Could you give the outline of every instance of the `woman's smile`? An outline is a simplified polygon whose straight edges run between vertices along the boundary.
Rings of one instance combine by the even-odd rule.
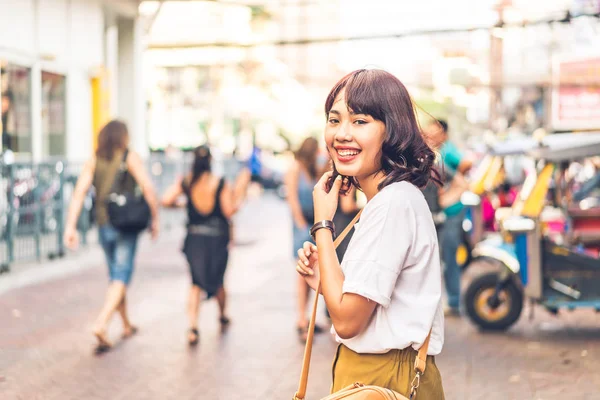
[[[337,160],[341,163],[350,163],[354,161],[358,156],[361,152],[361,150],[357,148],[345,146],[334,146]]]

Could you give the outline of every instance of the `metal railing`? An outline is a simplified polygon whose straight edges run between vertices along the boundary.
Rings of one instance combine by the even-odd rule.
[[[54,258],[64,255],[64,248],[62,238],[65,207],[65,187],[70,183],[65,170],[65,164],[61,161],[53,163],[42,163],[36,164],[16,163],[8,165],[0,165],[2,172],[0,180],[0,265],[2,270],[7,270],[9,265],[17,260],[21,261],[40,260],[44,258]],[[81,217],[86,217],[84,212]]]
[[[0,272],[7,272],[10,266],[20,262],[40,261],[64,256],[66,251],[63,241],[64,225],[69,201],[82,168],[83,163],[69,163],[63,159],[37,163],[22,163],[0,164]],[[174,182],[178,176],[182,176],[190,170],[192,163],[192,154],[182,153],[176,158],[160,153],[152,153],[146,161],[148,171],[159,196]],[[77,225],[83,247],[96,238],[91,233],[94,226],[94,193],[93,188],[87,195]],[[185,213],[181,210],[161,210],[161,230],[167,230],[174,226],[183,225],[185,221]],[[233,159],[221,159],[214,162],[216,172],[231,180],[234,179],[240,168],[239,162]]]

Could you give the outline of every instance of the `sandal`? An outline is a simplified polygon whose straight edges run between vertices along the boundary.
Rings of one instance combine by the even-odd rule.
[[[104,343],[100,343],[95,347],[94,352],[95,355],[100,355],[109,351],[110,351],[111,347],[110,345]]]
[[[126,339],[130,338],[136,334],[138,333],[138,328],[135,326],[131,326],[128,331],[124,332],[122,335],[122,339]]]
[[[188,344],[191,346],[196,346],[199,342],[199,332],[197,328],[190,328],[188,338]],[[193,339],[190,340],[190,336],[193,335]]]
[[[230,322],[231,322],[229,318],[224,316],[223,316],[219,318],[219,322],[221,326],[221,332],[225,332],[229,326]]]
[[[108,352],[111,348],[112,346],[110,342],[108,341],[103,332],[94,332],[94,336],[97,338],[98,342],[97,346],[95,347],[94,352],[97,356],[98,355]]]

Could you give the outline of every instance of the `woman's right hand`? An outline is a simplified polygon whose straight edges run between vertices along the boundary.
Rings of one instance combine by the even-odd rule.
[[[75,228],[71,227],[67,227],[65,231],[63,236],[63,240],[67,248],[68,248],[72,250],[76,250],[79,244],[79,234]]]
[[[312,289],[316,290],[318,285],[319,277],[318,251],[316,246],[313,243],[306,241],[302,248],[298,250],[298,261],[296,266],[296,270],[300,275],[304,277],[307,283]]]

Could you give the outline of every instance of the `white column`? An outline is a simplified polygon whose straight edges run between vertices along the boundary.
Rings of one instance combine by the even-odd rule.
[[[35,0],[33,4],[33,10],[34,16],[33,20],[34,38],[34,53],[36,57],[31,69],[31,96],[30,100],[31,108],[31,121],[32,161],[39,162],[43,156],[43,142],[41,112],[42,112],[41,103],[42,97],[41,74],[41,67],[39,59],[37,57],[40,51],[40,27],[39,0]]]
[[[130,133],[131,147],[145,157],[148,153],[145,120],[145,98],[143,80],[143,36],[142,25],[138,19],[120,19],[118,25],[118,88],[117,93],[118,111],[117,116],[125,121],[128,125]]]
[[[134,89],[135,93],[134,100],[134,109],[135,127],[138,134],[136,138],[136,149],[141,155],[145,157],[149,154],[148,143],[148,133],[146,127],[146,108],[147,101],[146,96],[144,74],[144,53],[145,48],[143,24],[139,16],[134,23],[134,44],[133,42],[135,64],[134,65]]]
[[[107,27],[105,33],[105,66],[108,72],[109,85],[110,99],[110,115],[114,116],[118,114],[118,67],[119,63],[118,56],[118,28],[115,24]]]

